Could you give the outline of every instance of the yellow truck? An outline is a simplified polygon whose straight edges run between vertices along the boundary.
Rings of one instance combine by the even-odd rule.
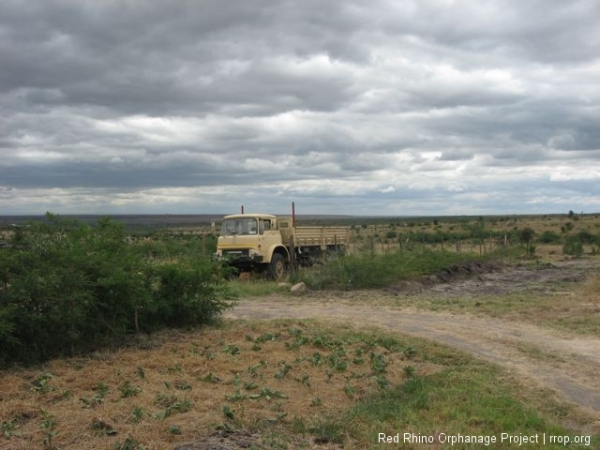
[[[220,233],[218,238],[216,256],[219,259],[225,260],[239,271],[266,271],[271,279],[279,279],[283,277],[291,264],[308,266],[329,254],[339,253],[344,254],[349,240],[349,228],[344,226],[329,227],[315,226],[296,226],[294,217],[282,217],[266,214],[239,214],[225,216],[222,221]]]

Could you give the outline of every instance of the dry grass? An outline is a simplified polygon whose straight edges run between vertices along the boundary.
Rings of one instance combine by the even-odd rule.
[[[378,383],[400,384],[411,370],[404,370],[409,364],[419,376],[435,372],[438,366],[420,360],[392,341],[382,344],[372,335],[327,330],[313,322],[278,322],[269,324],[234,323],[220,328],[209,328],[187,333],[170,331],[147,339],[140,339],[131,347],[117,351],[95,353],[91,358],[56,360],[36,369],[14,369],[0,373],[0,419],[4,436],[0,435],[0,447],[7,450],[42,448],[77,449],[108,449],[130,437],[143,444],[147,450],[171,448],[177,443],[193,441],[196,436],[205,434],[220,426],[264,431],[297,422],[308,429],[321,419],[338,415],[360,399],[382,389]],[[386,361],[380,373],[371,361]]]
[[[581,291],[586,300],[592,303],[596,304],[600,303],[600,273],[589,273]]]

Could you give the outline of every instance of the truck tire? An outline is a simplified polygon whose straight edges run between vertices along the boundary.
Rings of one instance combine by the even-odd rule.
[[[272,257],[268,269],[268,274],[270,279],[277,280],[282,279],[287,270],[286,263],[284,258],[280,253],[275,253]]]

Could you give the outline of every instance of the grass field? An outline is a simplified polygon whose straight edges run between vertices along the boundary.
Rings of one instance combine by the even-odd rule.
[[[1,446],[5,449],[166,449],[182,442],[190,442],[217,429],[231,430],[244,429],[260,435],[256,443],[272,449],[312,448],[315,438],[329,448],[390,448],[378,440],[381,434],[411,433],[416,436],[495,436],[498,441],[492,448],[505,449],[516,447],[508,442],[500,442],[503,433],[510,435],[585,436],[585,419],[576,415],[569,407],[554,403],[541,392],[528,391],[513,380],[509,373],[455,351],[417,339],[348,327],[332,329],[317,321],[276,321],[267,323],[233,322],[197,331],[161,333],[151,337],[138,337],[128,348],[98,352],[86,358],[55,360],[37,368],[8,370],[0,374],[2,393],[0,398]],[[597,437],[589,437],[589,445],[572,445],[568,448],[589,448],[600,444]],[[402,448],[419,449],[423,444],[407,443]],[[438,442],[425,448],[450,448]],[[560,445],[547,445],[542,448],[564,448]],[[458,445],[452,448],[484,448]]]

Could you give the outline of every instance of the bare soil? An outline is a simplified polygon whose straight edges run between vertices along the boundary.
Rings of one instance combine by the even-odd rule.
[[[493,295],[502,295],[522,292],[544,294],[554,294],[586,279],[587,274],[599,268],[600,261],[592,259],[574,259],[551,263],[531,264],[523,264],[511,266],[506,266],[493,261],[456,265],[418,281],[404,282],[389,287],[383,290],[391,295],[414,294],[421,294],[455,296],[467,297]]]
[[[535,266],[502,267],[493,264],[456,267],[420,281],[395,285],[383,290],[360,294],[358,302],[356,294],[342,293],[335,294],[310,292],[300,297],[275,296],[264,299],[241,300],[235,308],[227,314],[227,318],[238,319],[314,318],[331,322],[375,327],[385,330],[424,338],[450,346],[504,367],[528,387],[550,389],[560,400],[570,402],[579,413],[591,418],[590,431],[598,432],[600,428],[600,339],[596,337],[583,337],[534,325],[522,320],[509,320],[443,312],[430,312],[409,308],[382,306],[380,301],[370,302],[369,297],[380,300],[382,296],[422,295],[427,296],[474,296],[510,294],[515,292],[554,293],[567,290],[573,291],[590,272],[598,269],[599,261],[591,259],[565,261]],[[600,315],[600,307],[594,313]]]

